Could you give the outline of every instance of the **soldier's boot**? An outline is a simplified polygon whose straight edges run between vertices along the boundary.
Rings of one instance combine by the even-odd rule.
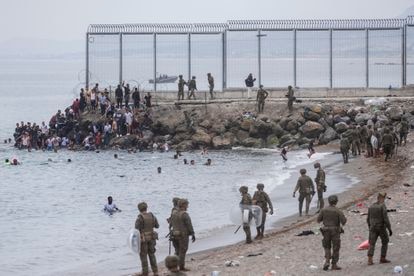
[[[257,234],[255,238],[254,237],[255,240],[260,239],[261,235],[261,228],[259,227],[255,228],[257,229]]]
[[[374,264],[373,259],[373,257],[372,256],[368,256],[368,263],[366,264],[371,265],[373,265]]]
[[[325,258],[325,262],[323,266],[323,270],[326,271],[329,269],[330,263],[330,258]]]
[[[391,261],[387,259],[386,260],[386,256],[381,256],[380,261],[380,263],[390,263]]]
[[[334,270],[340,270],[343,269],[336,264],[332,264],[332,265],[331,269]]]

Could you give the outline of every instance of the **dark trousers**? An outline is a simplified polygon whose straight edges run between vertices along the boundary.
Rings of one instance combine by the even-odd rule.
[[[337,264],[337,263],[339,259],[339,252],[341,244],[340,235],[339,231],[338,231],[337,227],[333,227],[335,228],[327,228],[329,229],[324,228],[322,244],[324,249],[325,255],[325,257],[327,260],[332,258],[332,264]]]
[[[116,100],[118,109],[119,108],[123,107],[122,106],[122,100],[123,102],[122,97],[117,97]]]
[[[308,215],[310,203],[311,201],[311,196],[310,194],[300,193],[299,198],[299,214],[302,215],[303,202],[306,198],[306,215]]]
[[[374,255],[375,245],[378,238],[379,236],[380,238],[382,243],[381,252],[381,257],[386,257],[388,248],[389,238],[388,234],[385,228],[382,228],[378,229],[371,229],[369,233],[369,248],[368,253],[367,255],[372,257]]]
[[[148,275],[149,271],[148,270],[148,258],[149,258],[152,271],[154,272],[158,272],[157,263],[155,255],[156,248],[155,250],[156,241],[154,240],[150,240],[152,241],[143,241],[141,242],[140,255],[139,253],[142,266],[142,271],[144,275]]]

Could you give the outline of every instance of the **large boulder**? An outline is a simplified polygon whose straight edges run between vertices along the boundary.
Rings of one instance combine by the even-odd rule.
[[[134,147],[137,145],[138,145],[139,139],[137,135],[127,135],[125,136],[112,138],[109,145],[112,147],[113,146],[119,146],[119,147],[124,149]]]
[[[322,105],[318,104],[317,105],[313,105],[311,108],[311,111],[318,114],[321,114],[323,109],[322,110]]]
[[[278,139],[277,135],[273,134],[269,136],[268,136],[266,140],[266,143],[267,147],[274,148],[275,148],[279,145],[280,141],[279,143],[279,137]]]
[[[193,149],[193,144],[192,140],[186,140],[184,141],[183,141],[176,146],[176,149],[179,151],[188,151]]]
[[[396,121],[401,120],[401,116],[403,115],[403,111],[401,107],[397,106],[391,106],[386,109],[386,112],[385,112],[390,119]]]
[[[272,134],[276,135],[279,139],[284,133],[284,130],[282,128],[279,124],[273,123],[272,126]]]
[[[282,144],[280,144],[280,148],[283,148],[287,146],[291,146],[295,144],[296,142],[296,140],[292,139],[293,140],[289,140]]]
[[[211,124],[209,120],[204,120],[198,125],[201,127],[206,128],[204,129],[209,129],[211,126]]]
[[[311,140],[311,139],[304,137],[299,137],[296,141],[298,145],[309,144],[309,143]]]
[[[304,136],[308,138],[316,138],[324,131],[324,127],[320,124],[318,122],[308,121],[304,124],[304,125],[299,128],[301,129],[299,129]]]
[[[322,133],[319,139],[319,144],[328,144],[329,142],[338,138],[338,134],[337,133],[332,127],[328,127],[323,134]]]
[[[279,143],[282,144],[283,144],[288,141],[291,140],[293,140],[293,135],[289,134],[285,134],[287,135],[283,135],[279,140]]]
[[[289,121],[287,125],[286,126],[286,130],[288,131],[297,130],[300,125],[299,124],[294,118],[293,120]]]
[[[240,128],[244,130],[249,131],[253,121],[251,120],[243,120],[240,125]]]
[[[236,137],[238,141],[242,141],[248,138],[249,136],[249,132],[243,130],[239,130],[236,134]]]
[[[157,120],[156,122],[152,124],[151,129],[152,131],[158,135],[162,135],[173,134],[175,133],[175,129],[174,126],[164,123],[163,121]]]
[[[287,125],[291,119],[286,117],[282,117],[279,123],[279,124],[282,129],[286,130]]]
[[[154,133],[152,131],[148,130],[144,130],[142,134],[143,134],[143,137],[140,139],[145,143],[149,143],[153,140],[154,136]]]
[[[210,131],[217,134],[221,134],[225,132],[226,130],[226,129],[223,124],[217,123],[216,123],[211,126]]]
[[[264,138],[271,134],[272,132],[272,127],[273,127],[272,123],[267,123],[263,121],[259,120],[260,121],[255,121],[251,126],[249,131],[249,135],[252,137],[259,138]]]
[[[185,140],[191,140],[191,136],[192,136],[190,133],[186,132],[179,132],[181,133],[177,133],[173,138],[172,141],[174,144],[178,144]]]
[[[361,124],[361,123],[365,124],[366,122],[372,118],[372,115],[368,113],[358,113],[355,117],[354,119],[357,124]]]
[[[328,115],[324,118],[325,120],[329,126],[333,127],[334,125],[333,115]]]
[[[344,122],[340,122],[336,124],[335,125],[335,129],[338,133],[342,133],[346,131],[348,129],[348,125]]]
[[[304,112],[304,117],[305,119],[317,122],[322,117],[319,114],[314,112],[310,110],[308,110]]]
[[[213,148],[218,149],[231,149],[232,145],[232,142],[230,137],[218,136],[217,136],[212,139]]]
[[[194,145],[199,146],[209,146],[211,143],[211,137],[201,128],[197,128],[195,132],[192,136],[192,140]]]
[[[258,148],[262,147],[263,144],[262,139],[258,138],[255,138],[249,137],[247,138],[241,142],[242,145],[246,147],[251,147]]]
[[[346,115],[346,111],[342,106],[336,105],[334,106],[332,106],[332,111],[331,111],[334,116],[337,115],[341,116],[345,116]]]

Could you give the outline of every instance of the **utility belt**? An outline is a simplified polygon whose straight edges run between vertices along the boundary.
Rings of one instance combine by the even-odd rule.
[[[158,240],[158,233],[155,231],[151,231],[149,232],[143,232],[141,235],[141,241],[145,242],[147,241]]]
[[[324,226],[320,228],[320,231],[323,235],[326,232],[334,230],[335,231],[336,231],[341,234],[344,233],[344,229],[340,226]]]

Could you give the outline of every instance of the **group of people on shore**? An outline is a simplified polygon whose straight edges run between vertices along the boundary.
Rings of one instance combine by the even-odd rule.
[[[198,91],[196,81],[196,76],[192,76],[190,80],[186,82],[183,78],[183,75],[179,75],[178,84],[178,101],[183,100],[184,100],[184,87],[187,86],[188,88],[187,94],[187,98],[188,100],[192,99],[196,100],[196,96],[195,91]],[[211,101],[215,98],[214,87],[214,78],[211,73],[207,73],[207,78],[210,96]]]
[[[365,156],[376,158],[383,154],[385,155],[385,161],[389,160],[393,155],[397,153],[399,147],[406,144],[407,137],[409,130],[409,124],[406,117],[402,116],[401,120],[395,125],[389,124],[382,126],[375,115],[372,119],[368,120],[366,124],[363,123],[359,124],[350,124],[348,131],[341,135],[340,148],[343,158],[344,163],[348,163],[349,153],[351,151],[353,156],[362,155],[360,154],[366,152]]]

